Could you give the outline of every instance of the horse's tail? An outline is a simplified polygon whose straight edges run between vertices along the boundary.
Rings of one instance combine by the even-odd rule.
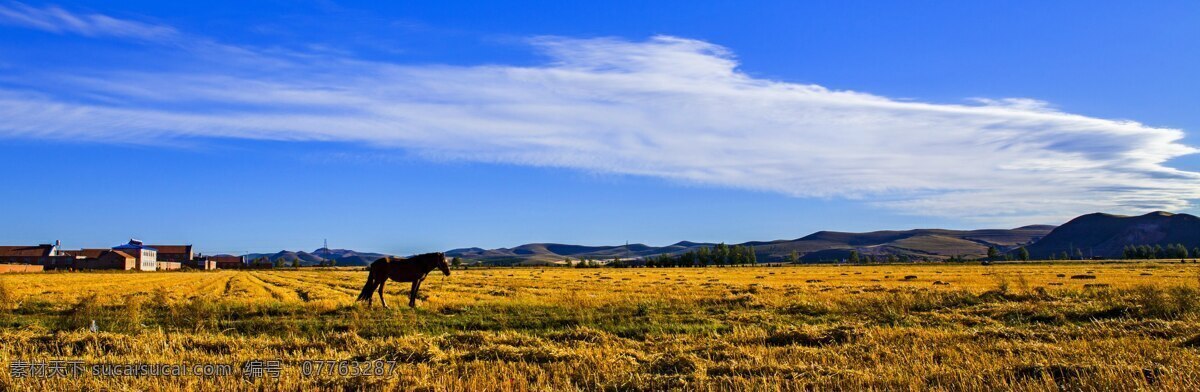
[[[369,272],[366,283],[356,301],[369,301],[373,293],[378,286],[378,277],[385,272],[375,267],[380,261],[376,261],[369,266]]]

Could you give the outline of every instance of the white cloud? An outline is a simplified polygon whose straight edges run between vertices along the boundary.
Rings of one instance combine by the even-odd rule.
[[[57,33],[73,33],[91,37],[108,36],[156,41],[170,38],[176,35],[176,30],[169,27],[119,19],[100,14],[89,14],[83,15],[69,12],[58,7],[52,6],[37,8],[18,2],[13,2],[6,5],[0,3],[0,24],[14,25]]]
[[[550,59],[539,66],[419,66],[372,62],[330,52],[274,54],[221,45],[196,45],[187,49],[205,68],[163,64],[157,71],[93,70],[87,75],[46,75],[29,79],[27,88],[0,90],[0,135],[132,142],[180,137],[353,141],[405,149],[430,157],[567,168],[655,177],[688,183],[776,192],[793,196],[847,198],[908,213],[1003,222],[1054,221],[1088,211],[1141,212],[1150,209],[1181,210],[1200,195],[1200,174],[1164,167],[1166,160],[1197,151],[1180,143],[1183,131],[1064,113],[1033,99],[974,99],[971,105],[922,103],[824,87],[753,78],[739,71],[731,50],[707,42],[662,36],[643,41],[541,37],[529,41]]]

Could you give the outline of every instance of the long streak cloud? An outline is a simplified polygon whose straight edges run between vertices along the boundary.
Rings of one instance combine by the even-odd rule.
[[[119,141],[180,138],[231,138],[297,141],[349,141],[405,150],[436,158],[555,167],[660,178],[685,183],[773,192],[794,196],[845,198],[906,213],[1001,222],[1057,219],[1090,211],[1141,212],[1150,209],[1181,210],[1200,195],[1200,174],[1167,167],[1166,161],[1197,151],[1181,143],[1183,131],[1062,112],[1033,99],[977,99],[966,105],[903,101],[876,95],[752,77],[741,71],[731,49],[703,41],[661,35],[640,41],[541,37],[528,40],[532,49],[548,56],[546,62],[531,66],[480,65],[474,66],[409,65],[365,60],[342,54],[268,51],[217,43],[165,27],[96,15],[76,16],[62,10],[0,5],[0,22],[54,32],[137,40],[148,48],[195,60],[189,65],[167,62],[137,69],[94,69],[77,73],[31,72],[18,81],[0,85],[0,137]]]

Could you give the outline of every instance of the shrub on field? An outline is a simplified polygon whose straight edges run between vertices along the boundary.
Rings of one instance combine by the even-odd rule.
[[[511,288],[505,287],[497,288],[492,290],[488,292],[489,295],[503,297],[511,297],[517,295],[517,290],[515,287]]]
[[[1023,294],[1028,294],[1030,290],[1030,286],[1028,281],[1023,274],[1018,274],[1016,278],[1016,282],[1018,290]]]
[[[174,303],[173,295],[170,290],[163,286],[159,286],[152,291],[150,297],[156,299],[153,302],[154,305],[164,310]]]
[[[604,331],[583,326],[580,326],[570,330],[549,333],[548,337],[552,340],[562,342],[604,343],[612,340],[614,336]]]
[[[520,333],[508,332],[493,334],[477,331],[464,332],[445,335],[438,339],[438,345],[445,349],[467,349],[480,346],[487,344],[496,344],[521,347],[526,346],[540,346],[546,344],[543,340],[535,336]]]
[[[1069,387],[1079,382],[1081,377],[1085,377],[1095,372],[1095,370],[1089,367],[1073,365],[1058,365],[1060,364],[1046,365],[1034,364],[1032,365],[1023,365],[1017,366],[1012,370],[1014,378],[1018,380],[1041,380],[1045,378],[1051,379],[1060,389],[1069,390],[1080,389]]]
[[[925,291],[898,291],[885,295],[877,295],[858,298],[846,298],[841,300],[838,307],[845,313],[854,314],[879,324],[888,325],[896,325],[904,322],[912,312],[926,312],[941,309],[954,309],[972,306],[986,301],[995,299],[987,293],[981,296],[965,290]]]
[[[784,307],[781,312],[785,314],[811,316],[820,316],[832,313],[829,305],[821,302],[799,302],[790,304]]]
[[[416,338],[394,338],[370,347],[368,353],[355,356],[354,360],[361,361],[382,360],[413,364],[435,362],[442,360],[445,354],[433,342],[424,338]]]
[[[1130,290],[1125,296],[1132,302],[1139,316],[1149,318],[1176,319],[1186,315],[1200,313],[1200,302],[1197,298],[1200,293],[1197,289],[1186,286],[1174,286],[1164,289],[1155,286],[1145,285],[1139,285]]]
[[[129,333],[142,329],[144,300],[139,294],[125,296],[121,305],[117,306],[105,306],[100,303],[96,293],[81,298],[64,313],[58,328],[64,330],[90,329],[94,322],[98,331]]]
[[[1200,335],[1196,335],[1182,342],[1181,345],[1185,347],[1196,348],[1200,348]]]
[[[886,296],[870,297],[861,301],[849,303],[843,303],[841,308],[849,313],[856,314],[870,320],[875,323],[883,325],[897,325],[902,323],[908,317],[908,309],[903,300],[899,299],[899,295],[884,295]]]
[[[690,348],[687,352],[701,359],[709,361],[711,363],[718,363],[737,362],[750,360],[751,356],[741,349],[745,345],[740,343],[736,345],[725,340],[720,340],[702,343],[699,347]]]
[[[1003,276],[998,275],[994,277],[996,288],[991,291],[1003,296],[1009,295],[1010,286],[1008,280]]]
[[[1169,296],[1176,307],[1181,313],[1188,314],[1193,314],[1200,313],[1200,291],[1195,288],[1187,286],[1174,286],[1168,289]]]
[[[16,307],[18,302],[15,294],[9,290],[4,280],[0,280],[0,312],[6,312]]]
[[[661,375],[697,375],[705,373],[705,368],[702,362],[698,359],[691,355],[674,351],[670,351],[657,357],[646,365],[646,370],[648,373]]]
[[[780,330],[771,333],[764,339],[764,343],[771,346],[787,346],[791,345],[812,346],[821,346],[847,343],[857,338],[858,334],[853,328],[843,326],[824,330],[817,330],[810,328],[797,328],[793,327]]]
[[[89,329],[93,321],[100,323],[106,322],[103,307],[99,304],[97,294],[93,294],[80,298],[78,302],[65,312],[61,325],[59,327],[60,330]]]
[[[144,306],[145,299],[139,295],[134,294],[125,296],[119,315],[114,321],[122,326],[122,330],[133,331],[138,329],[142,326]]]
[[[217,328],[219,318],[222,313],[220,304],[205,296],[198,296],[187,300],[171,302],[168,306],[167,313],[169,314],[171,323],[180,328],[186,328],[198,331]]]
[[[489,341],[496,344],[513,346],[516,347],[533,347],[545,345],[545,341],[541,337],[515,332],[504,332],[496,335],[491,339]]]
[[[288,356],[293,355],[297,355],[302,357],[310,351],[315,351],[322,352],[328,350],[334,349],[357,350],[359,347],[357,343],[363,339],[360,338],[356,340],[348,338],[346,335],[358,336],[351,332],[340,332],[329,335],[324,335],[317,339],[306,336],[291,336],[266,345],[266,349]]]
[[[972,335],[977,338],[984,339],[997,339],[1009,341],[1034,341],[1052,343],[1059,341],[1059,336],[1052,332],[1035,331],[1031,329],[1021,329],[1002,327],[987,327],[974,332]]]
[[[705,300],[705,304],[712,305],[755,309],[764,307],[764,305],[758,300],[754,294],[750,293],[742,293],[740,294],[729,294],[723,297],[714,299],[709,299]]]
[[[185,352],[202,353],[210,355],[229,355],[234,352],[238,339],[228,337],[221,335],[197,334],[179,334],[175,341]]]
[[[1049,308],[1037,304],[1021,303],[1017,303],[995,310],[993,317],[1008,323],[1033,323],[1038,324],[1061,325],[1068,320],[1061,309]],[[1075,317],[1090,317],[1091,314]]]
[[[25,298],[18,303],[17,306],[16,312],[20,314],[33,315],[42,315],[56,313],[57,304],[46,299],[35,296]]]
[[[1091,322],[1099,320],[1114,319],[1124,319],[1137,316],[1137,310],[1125,305],[1112,305],[1100,309],[1088,310],[1080,312],[1070,312],[1064,315],[1067,318],[1079,322]]]
[[[509,362],[544,363],[567,361],[574,357],[573,353],[550,346],[539,346],[517,347],[506,345],[487,345],[482,347],[478,347],[462,355],[458,358],[465,361],[480,360],[491,360]]]
[[[342,308],[342,305],[336,301],[328,299],[321,299],[308,302],[305,306],[309,309],[318,313],[332,313]]]
[[[791,384],[792,388],[782,390],[814,390],[812,380],[829,380],[833,379],[856,380],[866,380],[866,373],[848,369],[840,369],[819,364],[811,364],[794,365],[775,363],[738,363],[727,365],[715,365],[708,370],[707,375],[714,377],[735,377],[743,379],[752,378],[781,378],[785,380],[804,380],[798,384]],[[868,390],[892,390],[913,389],[904,387],[909,384],[894,383],[888,384],[883,383],[870,386],[858,385]],[[768,388],[765,390],[777,390],[782,388]]]
[[[334,377],[314,378],[311,385],[304,388],[297,387],[296,389],[313,390],[344,391],[379,391],[399,389],[394,385],[394,380],[388,377],[367,377],[359,376],[357,377]],[[422,391],[436,390],[435,388],[425,385],[421,386],[405,385],[405,390]],[[424,383],[427,381],[419,380],[413,382]],[[269,388],[260,386],[261,390]],[[288,384],[281,383],[283,386]]]
[[[59,355],[81,357],[87,354],[98,355],[126,355],[138,351],[145,351],[145,347],[139,347],[137,340],[128,335],[104,332],[95,333],[77,330],[60,332],[49,335],[43,335],[35,337],[29,341],[37,351],[62,353]]]
[[[347,349],[355,349],[368,343],[371,341],[364,338],[357,333],[345,331],[347,332],[338,332],[324,335],[321,341],[328,347],[337,347]]]
[[[768,378],[781,376],[787,378],[813,378],[821,375],[819,368],[809,367],[799,367],[791,365],[782,364],[760,363],[738,363],[734,364],[717,364],[707,369],[707,375],[711,377],[760,378],[758,377]]]
[[[451,334],[443,336],[439,339],[439,345],[443,348],[469,348],[483,345],[489,340],[487,335],[482,332],[476,331]]]

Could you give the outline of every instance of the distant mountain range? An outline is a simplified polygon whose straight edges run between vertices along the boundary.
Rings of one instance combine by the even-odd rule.
[[[874,256],[883,257],[889,255],[906,256],[913,259],[942,260],[955,256],[978,257],[986,255],[989,246],[1005,251],[1034,242],[1052,231],[1054,226],[1036,225],[1013,229],[973,230],[968,231],[935,229],[921,229],[901,231],[880,231],[861,233],[822,231],[795,240],[755,241],[738,244],[754,246],[759,262],[777,262],[786,260],[793,251],[805,262],[831,261],[845,259],[854,249],[866,257]],[[662,247],[656,247],[639,244],[615,246],[585,246],[549,243],[538,243],[498,249],[465,248],[446,251],[447,255],[497,265],[561,264],[566,258],[577,259],[610,260],[614,258],[637,258],[667,254],[677,254],[717,244],[685,241]]]
[[[1082,253],[1085,257],[1119,258],[1126,245],[1157,245],[1182,244],[1189,249],[1200,247],[1200,218],[1191,215],[1156,212],[1139,216],[1125,216],[1097,213],[1080,216],[1060,226],[1034,225],[1008,229],[965,230],[923,229],[896,231],[877,231],[860,233],[821,231],[794,240],[754,241],[737,244],[753,246],[760,262],[785,262],[794,251],[804,262],[824,262],[846,259],[853,250],[867,258],[873,256],[882,259],[889,255],[902,256],[916,260],[945,260],[952,257],[981,258],[986,256],[989,246],[1010,254],[1023,245],[1035,259],[1043,259],[1066,252],[1072,256]],[[469,263],[481,263],[489,265],[539,265],[562,264],[566,259],[579,260],[583,259],[602,260],[643,258],[666,254],[678,254],[717,244],[684,241],[660,247],[637,244],[606,246],[590,246],[552,243],[534,243],[499,249],[463,248],[446,251],[446,256],[462,258]],[[340,266],[364,266],[386,254],[322,248],[311,252],[282,251],[272,254],[248,254],[248,261],[262,257],[289,262],[299,259],[302,265],[318,265],[331,258]]]
[[[454,249],[446,252],[447,256],[479,261],[493,265],[522,265],[556,263],[562,263],[566,258],[579,259],[610,260],[617,257],[624,258],[633,258],[686,252],[704,246],[716,246],[709,243],[694,243],[685,241],[662,247],[654,247],[641,244],[633,244],[617,246],[588,246],[548,243],[527,244],[512,248],[503,248],[487,250],[479,248]]]
[[[343,249],[333,249],[319,248],[310,253],[303,251],[282,251],[275,253],[254,253],[245,255],[246,259],[250,261],[265,257],[273,262],[277,260],[282,260],[289,265],[295,260],[300,260],[300,264],[304,266],[321,265],[323,261],[333,260],[337,266],[365,266],[378,259],[389,255],[379,253],[361,252]]]

